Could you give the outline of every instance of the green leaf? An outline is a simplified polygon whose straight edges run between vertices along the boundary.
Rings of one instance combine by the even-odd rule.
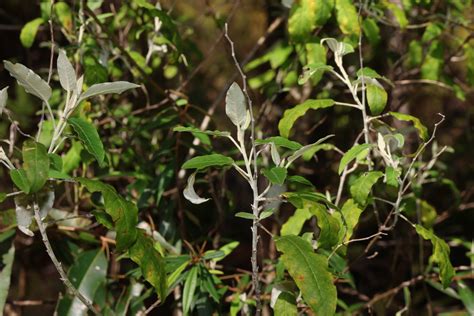
[[[68,59],[66,54],[64,50],[60,50],[58,55],[57,62],[57,66],[60,83],[64,90],[71,92],[77,90],[77,78],[76,73],[72,65]]]
[[[403,9],[402,9],[395,3],[390,2],[386,0],[382,2],[386,7],[388,9],[392,12],[399,25],[401,29],[405,29],[408,25],[409,23],[405,13]]]
[[[110,82],[95,84],[93,85],[83,93],[80,96],[77,103],[94,96],[115,93],[120,94],[125,91],[130,89],[134,89],[140,87],[139,85],[124,81],[118,81],[114,82]]]
[[[336,16],[339,28],[340,28],[343,34],[348,35],[359,35],[360,32],[359,19],[356,9],[352,1],[348,0],[335,0]]]
[[[354,181],[350,188],[351,195],[359,206],[365,207],[367,200],[369,194],[373,186],[383,175],[383,173],[379,171],[371,171],[367,172]]]
[[[219,154],[211,154],[209,155],[197,156],[185,162],[182,166],[183,169],[195,169],[200,170],[205,169],[212,166],[217,166],[221,167],[233,165],[233,159],[229,157]]]
[[[385,176],[384,180],[387,184],[396,188],[400,185],[399,184],[398,179],[401,174],[401,170],[397,169],[392,168],[394,167],[388,166],[385,169]]]
[[[470,315],[474,315],[474,291],[470,289],[468,285],[462,281],[458,281],[458,291],[460,298],[462,301],[466,309]]]
[[[318,99],[320,100],[309,99],[303,103],[298,105],[293,108],[285,110],[283,116],[278,125],[279,131],[281,136],[288,138],[290,134],[291,129],[298,118],[302,116],[310,109],[316,110],[319,109],[330,107],[334,105],[334,101],[330,99]]]
[[[318,203],[312,203],[309,209],[312,214],[317,218],[317,224],[320,229],[318,240],[318,248],[322,248],[330,250],[334,246],[338,243],[339,239],[339,234],[340,226],[338,220],[331,215],[324,206]]]
[[[51,96],[52,91],[49,85],[35,73],[30,69],[19,63],[14,64],[8,61],[4,60],[4,65],[5,69],[9,71],[10,75],[16,79],[21,86],[23,86],[26,92],[34,95],[42,100],[47,103]]]
[[[100,166],[104,166],[105,153],[103,145],[99,135],[94,125],[83,119],[78,117],[68,118],[68,123],[71,125],[86,149],[89,153],[93,155],[98,162]]]
[[[29,193],[35,193],[41,189],[47,181],[50,164],[49,159],[47,152],[46,147],[40,143],[35,142],[30,140],[24,141],[22,152],[24,162],[23,167],[25,171],[29,184]]]
[[[147,281],[154,286],[161,301],[164,302],[167,295],[167,280],[165,270],[165,264],[164,259],[155,248],[151,239],[146,236],[143,231],[140,230],[137,236],[136,241],[132,246],[129,251],[131,259],[141,267],[142,274]]]
[[[296,303],[296,297],[292,294],[288,292],[282,292],[278,297],[274,307],[274,315],[277,316],[296,316],[298,315]]]
[[[68,277],[79,292],[86,297],[89,301],[93,301],[96,292],[100,285],[106,281],[108,262],[104,252],[100,249],[96,250],[91,250],[81,253],[69,271]],[[67,295],[60,300],[57,309],[58,315],[78,316],[87,314],[87,306],[82,303],[78,298]]]
[[[440,41],[433,41],[430,46],[427,54],[421,67],[421,75],[422,79],[435,80],[439,80],[441,75],[444,62],[444,50],[443,46]]]
[[[305,222],[313,216],[309,209],[311,204],[305,203],[303,208],[299,208],[295,210],[294,214],[282,225],[280,232],[280,236],[293,235],[299,235],[302,229]]]
[[[358,144],[349,149],[343,156],[340,162],[338,170],[338,173],[341,174],[349,163],[353,160],[357,158],[362,159],[366,157],[368,153],[368,149],[372,147],[372,145],[370,144]]]
[[[303,299],[316,314],[321,315],[334,315],[336,310],[337,297],[337,293],[331,273],[328,270],[328,262],[326,257],[322,255],[314,253],[311,244],[300,237],[290,235],[276,238],[275,239],[276,245],[278,250],[283,253],[281,259],[284,265],[302,293]]]
[[[411,115],[397,112],[389,112],[389,114],[399,120],[412,122],[417,130],[421,139],[426,142],[429,138],[428,133],[428,129],[423,125],[419,119]]]
[[[15,248],[13,242],[9,249],[1,258],[1,263],[2,269],[0,272],[0,310],[4,311],[5,303],[7,299],[10,286],[12,270],[15,253]]]
[[[42,18],[37,18],[31,21],[30,21],[24,25],[21,31],[20,36],[20,40],[22,44],[25,48],[29,48],[33,45],[39,26],[45,22]]]
[[[450,261],[450,249],[447,243],[443,240],[438,237],[431,231],[427,229],[420,225],[415,225],[415,228],[418,234],[426,240],[430,240],[433,246],[433,253],[431,257],[430,256],[430,261],[434,262],[438,264],[440,269],[440,278],[442,282],[444,288],[448,287],[455,273],[454,269]]]
[[[317,76],[321,76],[324,72],[333,70],[333,67],[325,64],[323,63],[315,63],[307,65],[303,68],[303,72],[298,79],[298,84],[301,85],[305,84],[309,79],[316,75]]]
[[[369,67],[363,67],[357,71],[357,74],[358,78],[365,77],[371,78],[374,79],[379,79],[384,78],[373,69]]]
[[[50,168],[51,170],[62,171],[63,165],[62,157],[57,154],[53,153],[48,153],[48,155],[50,162]]]
[[[304,146],[296,151],[290,156],[288,158],[287,163],[287,167],[293,163],[296,160],[302,156],[309,152],[315,153],[318,150],[315,148],[320,148],[321,144],[322,143],[328,139],[334,136],[335,135],[329,135],[324,137],[323,137],[314,143],[307,145]]]
[[[297,150],[303,147],[302,145],[295,141],[288,140],[287,138],[279,136],[273,136],[275,137],[271,137],[264,139],[258,139],[254,141],[257,145],[268,144],[274,143],[277,146],[286,148],[292,150]]]
[[[264,175],[271,183],[281,185],[283,184],[286,178],[287,174],[287,169],[283,167],[272,167],[274,168],[262,170]]]
[[[358,223],[360,216],[363,210],[359,208],[353,199],[348,199],[342,207],[340,212],[334,213],[334,217],[338,219],[341,227],[340,231],[339,229],[338,243],[343,243],[349,241],[353,233],[354,229]]]
[[[69,6],[66,2],[57,2],[59,3],[55,3],[54,10],[57,17],[59,21],[62,26],[67,32],[71,32],[73,29],[73,20],[71,8]]]
[[[195,134],[195,133],[200,134],[198,133],[210,135],[212,136],[227,137],[231,135],[229,132],[225,131],[216,131],[218,130],[212,131],[205,130],[203,131],[198,128],[192,127],[190,127],[178,126],[174,128],[173,131],[178,132],[189,132]]]
[[[30,186],[26,173],[24,169],[14,169],[10,170],[10,176],[14,184],[22,191],[27,194],[30,192]]]
[[[323,26],[330,17],[333,6],[333,1],[321,0],[302,0],[300,1],[296,1],[292,6],[288,23],[288,29],[290,36],[293,40],[302,42],[306,41],[316,27]]]
[[[412,68],[414,68],[420,66],[422,62],[423,58],[423,48],[419,40],[414,40],[409,43],[406,63],[407,67]]]
[[[254,214],[247,212],[238,212],[233,216],[246,219],[254,220],[256,218]]]
[[[188,273],[184,284],[183,293],[183,314],[184,316],[188,315],[189,312],[192,304],[195,292],[197,286],[198,268],[197,266],[193,266]]]
[[[136,227],[138,223],[138,210],[135,204],[126,200],[118,194],[112,186],[103,183],[99,181],[85,178],[76,178],[76,180],[84,186],[90,193],[99,192],[103,195],[105,210],[112,218],[115,224],[117,247],[118,252],[129,248],[136,241],[138,231]]]
[[[372,115],[378,115],[383,112],[387,103],[388,95],[384,88],[374,79],[373,83],[368,83],[366,87],[367,91],[367,101]]]
[[[247,102],[244,94],[239,85],[234,81],[229,88],[226,95],[226,103],[225,110],[226,114],[235,126],[242,127],[247,119]]]
[[[323,203],[329,208],[339,210],[339,208],[329,200],[325,195],[320,193],[307,191],[301,192],[286,192],[282,195],[287,198],[289,202],[293,204],[296,208],[302,208],[304,204],[304,201],[319,203]]]
[[[443,30],[441,26],[439,24],[430,22],[426,28],[421,40],[423,43],[427,43],[437,38],[442,34]]]
[[[381,39],[380,33],[380,29],[374,19],[370,18],[366,18],[362,23],[362,29],[370,44],[374,46],[378,45]]]

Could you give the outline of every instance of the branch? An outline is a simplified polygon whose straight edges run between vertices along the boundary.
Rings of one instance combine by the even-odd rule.
[[[34,216],[41,234],[43,242],[46,248],[46,250],[60,276],[61,281],[62,281],[68,290],[84,304],[85,304],[90,311],[96,315],[99,315],[98,311],[95,308],[89,300],[89,299],[79,292],[70,281],[67,276],[63,269],[61,264],[55,255],[48,238],[45,227],[42,221],[38,204],[35,196],[35,202],[33,203],[34,211]]]

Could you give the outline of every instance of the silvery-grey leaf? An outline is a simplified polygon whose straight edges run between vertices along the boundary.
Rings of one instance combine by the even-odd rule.
[[[265,209],[273,209],[276,211],[278,210],[282,202],[281,201],[280,195],[285,192],[286,192],[287,188],[285,184],[281,185],[273,184],[272,185],[269,190],[265,196],[267,198],[267,202],[265,204]]]
[[[18,228],[25,234],[32,237],[34,234],[29,228],[32,222],[34,216],[34,212],[33,207],[26,198],[17,196],[14,200],[15,204],[15,208],[17,223]]]
[[[11,76],[15,78],[21,86],[23,86],[26,92],[34,95],[41,99],[45,102],[47,102],[51,96],[52,92],[50,86],[40,77],[30,69],[23,65],[19,63],[14,64],[8,61],[4,60],[4,64],[5,68],[9,71]]]
[[[116,82],[111,82],[95,84],[93,85],[83,93],[80,96],[78,102],[80,102],[88,98],[99,95],[115,93],[119,94],[127,90],[137,88],[139,87],[139,85],[124,81],[118,81]]]
[[[0,90],[0,116],[1,116],[6,105],[6,104],[8,97],[8,86]]]
[[[41,199],[39,203],[41,220],[42,219],[44,219],[52,208],[54,203],[55,198],[54,191],[50,190],[43,194],[40,198]]]
[[[194,204],[201,204],[211,199],[207,198],[202,198],[198,196],[194,189],[194,187],[195,177],[196,173],[194,173],[190,175],[188,179],[186,188],[183,190],[183,194],[185,198],[189,201]]]
[[[225,110],[226,114],[233,123],[235,125],[240,127],[245,123],[247,116],[246,101],[245,96],[240,87],[235,81],[229,88],[227,92],[226,99],[226,105]]]
[[[61,86],[67,91],[74,91],[77,87],[76,73],[72,65],[68,59],[66,54],[64,50],[60,50],[57,61],[57,67]]]
[[[279,166],[281,159],[275,144],[272,141],[271,146],[271,154],[272,160],[276,166]]]

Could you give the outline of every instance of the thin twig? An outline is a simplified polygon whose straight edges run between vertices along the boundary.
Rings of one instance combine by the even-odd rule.
[[[55,255],[50,243],[49,239],[47,235],[46,229],[42,221],[39,207],[36,201],[33,203],[34,211],[34,216],[38,227],[41,234],[44,245],[49,256],[60,276],[61,281],[62,281],[68,290],[84,304],[86,305],[88,309],[96,315],[99,315],[98,311],[95,308],[89,300],[89,299],[79,292],[70,281],[67,276],[63,269],[61,264]]]

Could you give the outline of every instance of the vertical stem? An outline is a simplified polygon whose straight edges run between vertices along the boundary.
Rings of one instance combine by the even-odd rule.
[[[40,211],[38,204],[35,196],[35,202],[33,203],[34,211],[34,216],[41,234],[43,243],[44,243],[47,252],[56,269],[60,275],[60,278],[68,290],[84,304],[85,304],[90,311],[96,315],[99,314],[90,301],[78,291],[70,281],[67,276],[63,269],[61,264],[55,255],[48,238],[46,230],[41,218]]]
[[[238,131],[240,146],[240,150],[243,156],[249,177],[248,181],[253,193],[252,212],[254,216],[251,228],[252,234],[252,252],[251,256],[252,272],[252,285],[255,292],[256,310],[255,315],[260,316],[262,308],[259,278],[258,255],[258,242],[260,237],[258,232],[259,222],[259,205],[258,177],[257,154],[255,142],[255,119],[253,114],[252,101],[248,93],[247,87],[246,76],[241,67],[238,61],[235,53],[234,44],[228,34],[228,26],[226,22],[225,27],[225,36],[231,47],[231,54],[235,65],[242,79],[243,89],[242,87],[243,92],[246,97],[251,117],[250,135],[251,143],[251,150],[249,155],[247,155],[244,139],[244,135],[245,131],[241,131],[238,127]]]

